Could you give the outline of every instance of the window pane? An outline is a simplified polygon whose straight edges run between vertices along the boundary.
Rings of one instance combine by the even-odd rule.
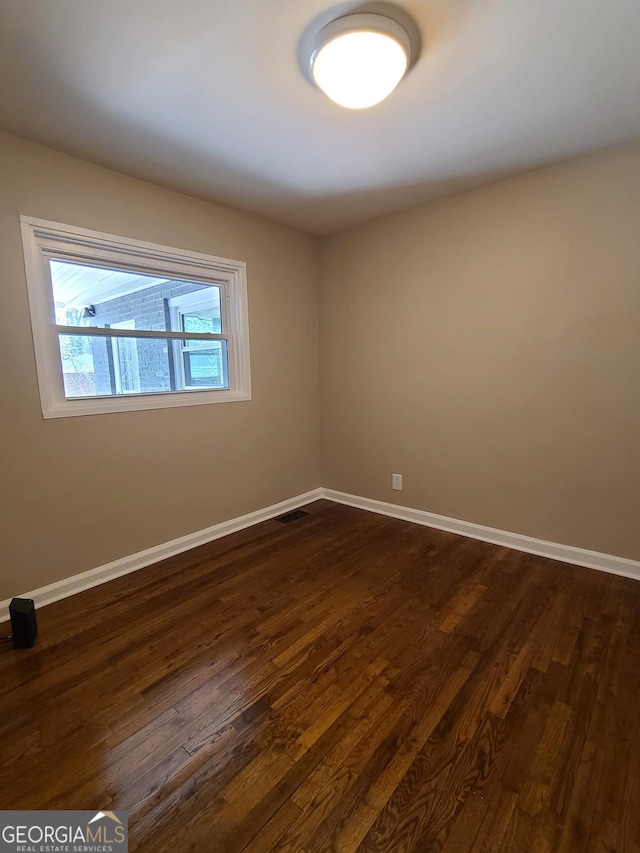
[[[192,341],[188,341],[182,352],[185,387],[214,388],[228,388],[227,352],[226,341],[219,341],[213,346],[206,349],[191,347]]]
[[[59,335],[65,394],[67,398],[144,393],[155,393],[176,390],[172,384],[168,342],[165,340],[66,335]]]
[[[176,280],[53,259],[49,263],[56,314],[56,322],[61,325],[132,328],[151,331],[222,332],[220,286],[194,281]],[[184,302],[189,322],[182,327],[178,320],[179,305]]]
[[[139,360],[136,339],[126,338],[111,338],[113,357],[113,363],[116,394],[140,392]],[[130,320],[114,323],[111,328],[135,329],[135,320]]]
[[[191,346],[202,342],[187,340],[168,341],[163,339],[65,335],[59,336],[60,354],[64,380],[65,397],[69,398],[124,395],[142,393],[158,393],[194,389],[221,389],[229,387],[227,345],[226,341],[217,341],[205,348]]]
[[[222,330],[220,312],[218,306],[198,311],[186,312],[181,313],[181,331],[192,333],[215,333],[220,334]]]
[[[112,344],[116,393],[135,393],[141,391],[139,358],[138,353],[138,340],[130,338],[113,338]]]
[[[94,362],[94,348],[90,337],[63,336],[59,337],[61,359],[64,378],[65,396],[68,398],[73,397],[94,396],[98,393],[96,389],[96,370]]]

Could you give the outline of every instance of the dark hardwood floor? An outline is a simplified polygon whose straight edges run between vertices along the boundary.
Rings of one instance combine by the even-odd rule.
[[[128,809],[132,852],[304,853],[406,851],[545,853],[640,850],[640,583],[554,562],[323,501],[309,506],[309,516],[286,525],[273,520],[40,610],[40,638],[34,650],[20,651],[0,646],[1,732],[0,808]]]

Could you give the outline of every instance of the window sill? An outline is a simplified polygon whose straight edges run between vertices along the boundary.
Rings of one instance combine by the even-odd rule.
[[[247,401],[251,400],[251,393],[228,390],[220,391],[179,391],[168,393],[149,393],[125,395],[118,397],[98,397],[70,399],[63,402],[43,406],[43,415],[44,419],[112,413],[149,410],[154,409],[216,404],[219,403]]]

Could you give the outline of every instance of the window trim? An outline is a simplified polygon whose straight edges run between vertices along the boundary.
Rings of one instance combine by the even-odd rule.
[[[27,216],[20,216],[34,349],[43,417],[50,418],[251,400],[249,333],[246,266],[243,262],[137,240]],[[228,327],[227,334],[219,336],[227,339],[230,387],[226,389],[182,390],[155,393],[145,392],[114,396],[65,398],[57,334],[67,329],[56,325],[48,261],[52,257],[79,262],[92,262],[107,267],[219,285],[224,300]],[[119,330],[122,337],[170,337],[176,333],[150,332]],[[104,334],[105,330],[97,327],[79,327],[78,334]]]

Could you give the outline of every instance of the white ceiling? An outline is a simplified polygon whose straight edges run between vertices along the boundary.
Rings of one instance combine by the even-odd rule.
[[[424,42],[420,60],[389,99],[368,111],[348,111],[330,102],[302,76],[297,63],[298,41],[313,22],[357,7],[356,1],[327,6],[325,0],[0,0],[0,128],[99,163],[204,198],[220,201],[318,233],[325,233],[404,206],[465,190],[517,172],[640,136],[640,0],[408,0],[401,5],[419,22]]]

